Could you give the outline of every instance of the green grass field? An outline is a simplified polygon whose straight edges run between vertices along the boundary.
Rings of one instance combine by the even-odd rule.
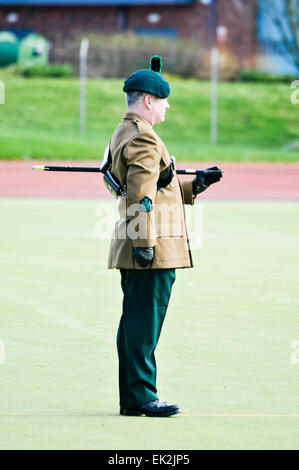
[[[204,238],[202,249],[194,251],[195,269],[177,270],[177,278],[157,351],[159,395],[161,399],[178,402],[184,410],[183,414],[169,419],[131,418],[118,416],[117,359],[115,337],[121,310],[121,295],[118,271],[106,271],[108,241],[95,238],[97,205],[104,202],[93,200],[37,200],[0,199],[1,232],[0,295],[2,356],[0,366],[0,449],[298,449],[299,409],[299,363],[290,360],[296,353],[290,344],[299,338],[298,315],[298,276],[299,202],[203,202]]]
[[[168,112],[166,122],[156,128],[159,134],[165,142],[170,153],[180,160],[191,161],[299,161],[299,151],[283,152],[282,147],[298,139],[298,105],[291,104],[290,98],[292,90],[288,84],[219,83],[219,146],[210,146],[210,83],[193,80],[171,80],[172,92],[169,99],[171,108]],[[0,72],[0,78],[5,84],[5,104],[0,107],[0,159],[75,159],[99,160],[115,128],[125,113],[125,99],[122,90],[123,80],[112,79],[98,80],[89,80],[87,87],[87,134],[79,134],[79,83],[77,79],[23,79],[8,75],[3,68]]]

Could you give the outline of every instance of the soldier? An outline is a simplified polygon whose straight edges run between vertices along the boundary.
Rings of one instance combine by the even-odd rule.
[[[174,170],[173,163],[165,146],[152,127],[164,121],[166,111],[170,107],[167,99],[170,93],[170,86],[161,72],[161,57],[153,56],[150,69],[139,70],[126,79],[122,90],[126,93],[127,113],[115,131],[110,142],[110,152],[112,160],[111,173],[118,181],[123,191],[119,206],[120,218],[117,222],[110,246],[108,267],[120,269],[123,295],[123,310],[117,334],[117,345],[119,362],[120,415],[139,416],[143,415],[165,417],[181,412],[180,406],[158,400],[156,385],[156,365],[154,352],[157,345],[175,277],[175,268],[188,268],[193,266],[186,229],[183,204],[193,204],[196,195],[220,179],[220,175],[197,175],[193,181],[179,182]]]

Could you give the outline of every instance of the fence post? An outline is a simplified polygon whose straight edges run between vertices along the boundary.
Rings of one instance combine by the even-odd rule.
[[[211,144],[216,146],[218,138],[218,69],[219,53],[218,49],[214,47],[211,51],[211,132]]]
[[[80,132],[85,134],[86,128],[86,89],[87,67],[87,59],[89,43],[88,39],[82,39],[80,47],[80,55],[79,53],[80,61]]]

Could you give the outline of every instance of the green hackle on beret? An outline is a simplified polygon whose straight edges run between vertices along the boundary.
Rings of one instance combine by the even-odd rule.
[[[125,80],[123,88],[123,92],[138,91],[143,91],[152,94],[161,98],[167,98],[170,93],[170,85],[162,74],[162,58],[156,55],[151,57],[150,62],[150,69],[145,69],[139,70],[134,73]]]
[[[161,73],[162,69],[162,57],[157,55],[155,55],[151,57],[150,62],[150,70],[152,70],[156,72]]]

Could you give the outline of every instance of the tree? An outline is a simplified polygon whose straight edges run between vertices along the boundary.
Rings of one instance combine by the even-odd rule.
[[[299,0],[263,0],[263,6],[265,14],[269,15],[279,32],[284,47],[288,53],[290,58],[299,70]]]

